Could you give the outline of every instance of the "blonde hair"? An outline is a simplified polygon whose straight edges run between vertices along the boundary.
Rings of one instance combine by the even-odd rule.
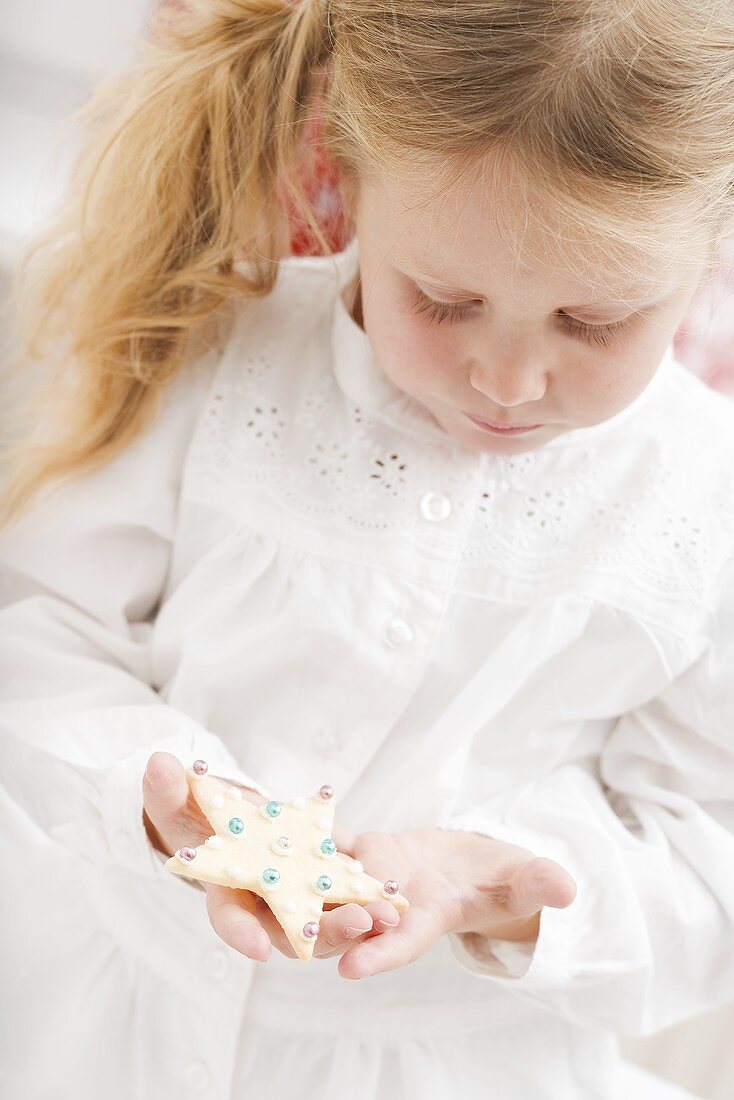
[[[191,339],[226,321],[229,304],[269,294],[287,246],[286,202],[292,202],[327,254],[331,253],[301,186],[304,132],[321,109],[324,146],[337,165],[347,215],[354,212],[360,181],[409,164],[443,165],[436,186],[447,189],[466,171],[508,169],[535,222],[547,211],[550,242],[559,242],[559,226],[604,240],[608,256],[655,255],[677,239],[681,255],[698,233],[711,256],[734,217],[734,6],[726,0],[461,0],[260,0],[186,0],[186,7],[162,8],[131,72],[102,83],[78,117],[86,136],[54,219],[25,255],[15,289],[28,356],[38,358],[54,340],[65,341],[54,378],[35,401],[35,421],[64,429],[10,448],[11,468],[0,509],[0,519],[11,519],[43,485],[94,469],[122,452],[153,418],[166,383],[184,362]]]

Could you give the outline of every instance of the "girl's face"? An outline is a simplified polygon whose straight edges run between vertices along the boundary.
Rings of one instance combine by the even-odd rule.
[[[512,187],[491,190],[486,178],[459,185],[445,197],[425,199],[425,172],[420,179],[402,173],[400,177],[362,183],[353,210],[360,255],[360,274],[343,292],[344,304],[368,335],[378,365],[396,386],[419,401],[450,436],[476,451],[511,454],[533,449],[564,432],[601,423],[626,407],[651,380],[698,287],[703,266],[652,270],[650,264],[625,272],[604,264],[605,255],[588,244],[584,254],[577,245],[562,268],[544,260],[543,234],[523,224],[522,247],[516,255],[501,227],[512,223]],[[471,417],[503,427],[533,427],[517,434],[498,434],[473,422]],[[591,283],[583,279],[571,256],[583,256],[584,270],[593,272]],[[501,220],[490,216],[503,203]]]

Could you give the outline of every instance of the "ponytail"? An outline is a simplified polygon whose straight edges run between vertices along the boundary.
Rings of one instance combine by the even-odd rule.
[[[86,136],[72,168],[65,196],[48,227],[22,256],[14,291],[27,356],[40,359],[57,339],[66,345],[55,363],[56,373],[40,391],[40,421],[53,437],[27,440],[7,451],[10,474],[0,502],[0,523],[13,518],[43,484],[97,468],[124,450],[152,419],[166,383],[182,364],[194,330],[214,339],[226,302],[265,296],[275,285],[280,257],[287,253],[286,203],[295,203],[326,253],[330,252],[298,181],[300,142],[314,104],[314,90],[329,54],[328,29],[319,0],[308,0],[295,6],[282,0],[186,0],[186,7],[163,7],[132,71],[100,83],[88,104],[75,116]],[[39,422],[39,397],[31,397],[34,419]],[[240,260],[247,261],[247,271],[234,268]]]

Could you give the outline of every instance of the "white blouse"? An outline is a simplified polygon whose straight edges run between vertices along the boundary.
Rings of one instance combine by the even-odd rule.
[[[65,1096],[49,1083],[65,1080],[71,1097],[144,1098],[235,1097],[259,1086],[288,1097],[390,1097],[385,1081],[401,1074],[395,1097],[483,1097],[488,1079],[510,1099],[618,1097],[624,1089],[615,1036],[647,1034],[734,997],[734,403],[704,386],[668,353],[645,391],[622,414],[514,457],[475,453],[447,436],[425,409],[386,379],[339,295],[359,264],[356,240],[338,257],[285,259],[273,293],[239,308],[224,344],[194,357],[170,386],[160,418],[125,453],[100,471],[45,494],[1,540],[0,600],[2,783],[27,831],[8,854],[10,880],[42,901],[4,933],[13,945],[10,984],[19,1024],[3,1060],[23,1100]],[[459,935],[448,935],[413,965],[355,983],[339,978],[334,959],[299,965],[275,952],[263,967],[222,944],[210,927],[201,890],[165,871],[143,828],[141,779],[149,754],[161,748],[282,800],[334,784],[337,822],[355,832],[437,826],[481,832],[558,860],[577,881],[577,898],[566,910],[543,909],[536,946],[492,942],[493,957],[475,958]],[[64,936],[39,943],[50,913]],[[86,991],[70,1013],[69,983]]]

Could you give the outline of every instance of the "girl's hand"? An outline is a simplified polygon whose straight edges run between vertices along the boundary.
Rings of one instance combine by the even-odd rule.
[[[143,779],[144,823],[152,844],[159,851],[169,856],[184,845],[201,845],[212,833],[211,826],[200,810],[189,788],[181,762],[172,753],[154,752],[149,759]],[[248,957],[258,961],[268,961],[272,944],[285,955],[295,958],[295,954],[282,929],[264,900],[250,891],[197,881],[196,886],[205,893],[208,915],[213,928],[223,941]],[[324,908],[313,957],[330,957],[341,954],[360,936],[368,932],[375,934],[397,923],[399,916],[391,902],[381,900],[363,906],[352,903]],[[242,787],[244,797],[256,805],[263,805],[268,800],[254,790]],[[350,836],[334,826],[333,837],[339,850]],[[215,776],[234,786],[232,780]]]
[[[357,979],[409,964],[429,949],[441,935],[449,932],[472,933],[481,945],[482,937],[535,941],[539,928],[540,911],[545,905],[565,909],[577,895],[575,882],[559,863],[514,845],[471,832],[434,828],[391,834],[376,831],[353,836],[344,833],[339,848],[361,861],[372,876],[395,878],[411,904],[394,929],[376,939],[368,933],[342,955],[338,968],[344,978]]]

